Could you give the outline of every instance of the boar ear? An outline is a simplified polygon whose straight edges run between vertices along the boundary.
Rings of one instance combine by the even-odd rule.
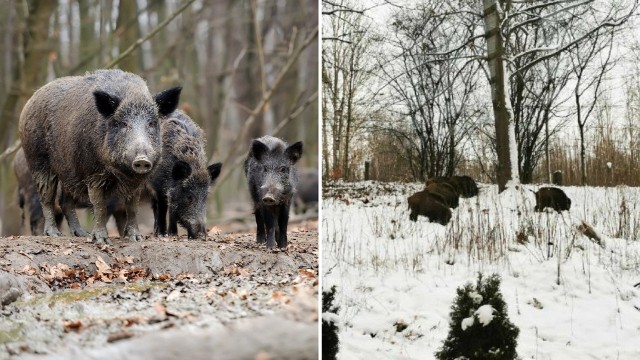
[[[292,162],[292,163],[296,163],[300,158],[302,155],[303,147],[303,143],[300,141],[291,145],[286,148],[285,153]]]
[[[165,90],[155,95],[154,99],[158,107],[159,113],[164,116],[171,114],[177,108],[182,88],[180,87],[175,87],[170,89]]]
[[[100,90],[96,90],[93,94],[94,96],[95,102],[97,109],[104,117],[108,117],[112,116],[115,112],[120,103],[120,99],[105,92]]]
[[[174,165],[172,172],[172,176],[173,180],[177,181],[181,181],[189,177],[192,171],[191,166],[187,163],[183,161],[177,161]]]
[[[216,163],[209,166],[208,167],[208,172],[212,183],[217,179],[221,172],[222,163]]]
[[[260,160],[265,153],[269,151],[269,148],[263,143],[258,140],[253,140],[251,148],[251,152],[253,156],[256,160]]]

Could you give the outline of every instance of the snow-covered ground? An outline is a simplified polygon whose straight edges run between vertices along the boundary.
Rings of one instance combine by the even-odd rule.
[[[640,289],[633,286],[640,283],[640,188],[562,187],[572,201],[571,211],[560,214],[554,212],[534,213],[534,185],[498,194],[497,186],[482,184],[480,196],[462,200],[447,226],[431,223],[424,217],[410,223],[406,198],[424,185],[365,182],[349,184],[336,181],[324,187],[322,231],[323,241],[323,287],[337,286],[335,305],[339,306],[340,346],[339,359],[432,359],[449,332],[449,312],[458,288],[468,282],[475,283],[478,272],[500,274],[502,278],[501,291],[507,304],[510,319],[520,330],[517,349],[520,359],[640,359]],[[592,227],[602,240],[603,248],[576,229],[584,222]],[[397,322],[409,326],[398,333]]]

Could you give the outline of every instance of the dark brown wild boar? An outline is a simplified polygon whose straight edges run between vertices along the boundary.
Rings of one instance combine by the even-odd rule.
[[[25,106],[20,117],[19,130],[25,153],[32,175],[40,194],[45,221],[44,234],[51,236],[62,235],[55,223],[53,210],[59,182],[65,199],[62,210],[69,223],[73,235],[80,236],[89,235],[80,226],[75,209],[77,203],[92,203],[95,221],[91,236],[94,242],[100,243],[109,242],[106,229],[107,215],[107,200],[113,196],[123,199],[126,203],[127,223],[125,232],[131,241],[141,240],[136,215],[139,196],[142,185],[149,180],[153,170],[160,158],[161,150],[160,123],[177,108],[181,87],[171,88],[152,97],[144,80],[136,75],[118,70],[100,70],[83,76],[65,77],[52,81],[35,92]]]
[[[545,208],[550,207],[559,212],[570,209],[571,205],[571,201],[564,192],[564,191],[558,188],[552,187],[542,187],[536,192],[534,192],[536,196],[536,205],[533,210],[537,212],[542,212]]]
[[[444,200],[443,204],[451,208],[457,208],[459,204],[459,198],[458,194],[455,189],[451,184],[442,182],[434,182],[427,185],[426,190],[432,193],[440,195]]]
[[[410,211],[410,221],[417,221],[418,216],[424,216],[428,218],[430,222],[436,222],[446,226],[451,218],[452,214],[450,209],[445,205],[435,199],[427,190],[423,190],[412,195],[408,198],[408,203]]]
[[[449,178],[449,182],[456,190],[461,197],[468,198],[478,195],[479,191],[478,187],[474,179],[469,176],[464,175],[462,176],[453,176]]]

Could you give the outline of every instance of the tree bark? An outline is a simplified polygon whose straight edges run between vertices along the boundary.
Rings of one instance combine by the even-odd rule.
[[[495,120],[496,142],[496,149],[498,160],[496,174],[500,193],[506,189],[507,183],[511,180],[517,179],[517,154],[512,154],[517,150],[510,147],[515,141],[515,132],[513,126],[513,115],[507,89],[508,81],[504,60],[505,54],[500,27],[501,19],[498,8],[502,4],[497,0],[483,0],[484,8],[484,18],[486,35],[488,62],[489,69],[492,101]],[[515,164],[516,170],[512,171]]]
[[[140,36],[137,14],[138,9],[136,1],[120,1],[119,4],[116,30],[119,36],[119,40],[118,44],[120,53],[124,53],[129,47],[137,41]],[[131,54],[123,59],[119,63],[119,68],[125,71],[136,73],[141,69],[141,62],[140,49],[137,49]]]

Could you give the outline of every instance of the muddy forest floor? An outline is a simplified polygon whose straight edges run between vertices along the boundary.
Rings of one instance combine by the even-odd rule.
[[[318,242],[317,221],[309,221],[289,233],[289,248],[285,251],[268,251],[264,245],[255,243],[255,233],[209,235],[207,240],[189,240],[184,237],[148,237],[145,241],[133,243],[114,237],[112,245],[97,245],[84,238],[65,237],[55,238],[24,236],[0,238],[0,276],[11,277],[14,285],[24,293],[18,300],[0,308],[0,359],[41,354],[58,354],[122,343],[169,329],[223,329],[242,319],[276,316],[299,323],[315,324],[317,320],[318,264]]]

